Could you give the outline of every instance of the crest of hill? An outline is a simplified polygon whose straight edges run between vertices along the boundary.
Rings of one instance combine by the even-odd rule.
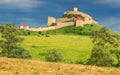
[[[120,73],[120,69],[118,68],[114,68],[98,67],[94,66],[80,65],[67,64],[59,63],[54,63],[54,62],[52,63],[48,62],[36,61],[30,60],[16,59],[4,58],[0,58],[0,75],[119,75]]]

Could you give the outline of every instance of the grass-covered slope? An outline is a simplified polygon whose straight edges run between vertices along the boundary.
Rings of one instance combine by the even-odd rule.
[[[23,43],[22,44],[23,46],[31,52],[33,59],[41,60],[45,60],[45,56],[48,51],[51,50],[55,49],[62,54],[63,58],[64,58],[64,62],[70,63],[71,62],[75,63],[77,60],[81,60],[86,61],[86,60],[90,55],[92,47],[92,44],[90,39],[89,36],[85,36],[69,35],[50,35],[50,37],[40,36],[36,36],[32,35],[34,36],[21,36],[25,39]]]
[[[65,64],[57,63],[51,63],[38,61],[28,60],[16,59],[4,58],[0,58],[0,75],[120,75],[120,69],[116,68],[112,68],[100,67],[93,66],[81,65]]]
[[[99,25],[95,24],[87,24],[82,27],[69,26],[58,29],[50,31],[48,31],[49,33],[54,34],[71,34],[84,35],[91,35],[93,31],[98,30],[101,28]]]
[[[90,37],[91,36],[85,36],[87,35],[91,35],[94,30],[99,30],[101,27],[98,25],[93,24],[90,24],[86,25],[84,27],[80,27],[70,26],[54,30],[50,31],[38,32],[29,31],[31,32],[24,31],[27,33],[29,33],[29,35],[27,36],[23,36],[25,40],[24,41],[22,44],[23,46],[31,52],[33,59],[41,60],[45,60],[45,56],[47,52],[54,49],[61,53],[64,59],[63,62],[72,63],[76,63],[76,61],[81,60],[85,62],[86,62],[87,59],[90,55],[92,48],[92,43]],[[110,31],[110,33],[115,33],[111,31]],[[46,37],[46,32],[47,34],[48,37]],[[22,32],[24,32],[23,30]]]
[[[61,28],[55,30],[43,31],[35,32],[37,31],[30,31],[20,30],[21,33],[25,35],[44,35],[48,34],[53,35],[60,34],[64,35],[63,34],[67,35],[65,34],[69,35],[67,34],[72,35],[92,35],[93,31],[96,31],[100,29],[102,27],[100,25],[96,24],[87,24],[82,27],[70,26],[69,26]],[[115,33],[116,35],[116,32],[109,30],[110,33],[114,35]]]

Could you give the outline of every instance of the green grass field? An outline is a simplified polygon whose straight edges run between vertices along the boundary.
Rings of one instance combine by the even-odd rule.
[[[92,47],[92,44],[90,38],[87,36],[70,35],[50,35],[50,37],[41,36],[37,36],[33,35],[34,36],[21,36],[25,39],[23,43],[22,42],[22,46],[23,46],[31,52],[32,56],[33,59],[38,60],[43,60],[43,61],[45,60],[45,56],[48,51],[51,50],[55,49],[62,54],[63,57],[65,61],[64,62],[68,63],[73,62],[74,64],[77,60],[81,60],[85,62],[86,60],[90,55]]]

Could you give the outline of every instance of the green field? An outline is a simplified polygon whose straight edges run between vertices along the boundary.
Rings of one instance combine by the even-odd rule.
[[[45,60],[45,56],[48,51],[51,50],[55,49],[62,54],[63,58],[64,58],[64,62],[68,63],[73,62],[74,64],[77,60],[81,60],[85,62],[86,60],[90,55],[92,47],[92,44],[90,39],[89,36],[85,36],[71,35],[50,35],[50,37],[40,36],[30,35],[32,36],[21,36],[25,39],[23,43],[22,42],[22,46],[23,46],[31,52],[32,56],[33,59],[38,60],[43,60],[43,61]]]

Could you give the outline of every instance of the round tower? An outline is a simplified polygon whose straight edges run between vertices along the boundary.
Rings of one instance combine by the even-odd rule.
[[[29,29],[29,27],[27,23],[25,26],[25,30]]]
[[[20,24],[19,29],[24,29],[23,24]]]

